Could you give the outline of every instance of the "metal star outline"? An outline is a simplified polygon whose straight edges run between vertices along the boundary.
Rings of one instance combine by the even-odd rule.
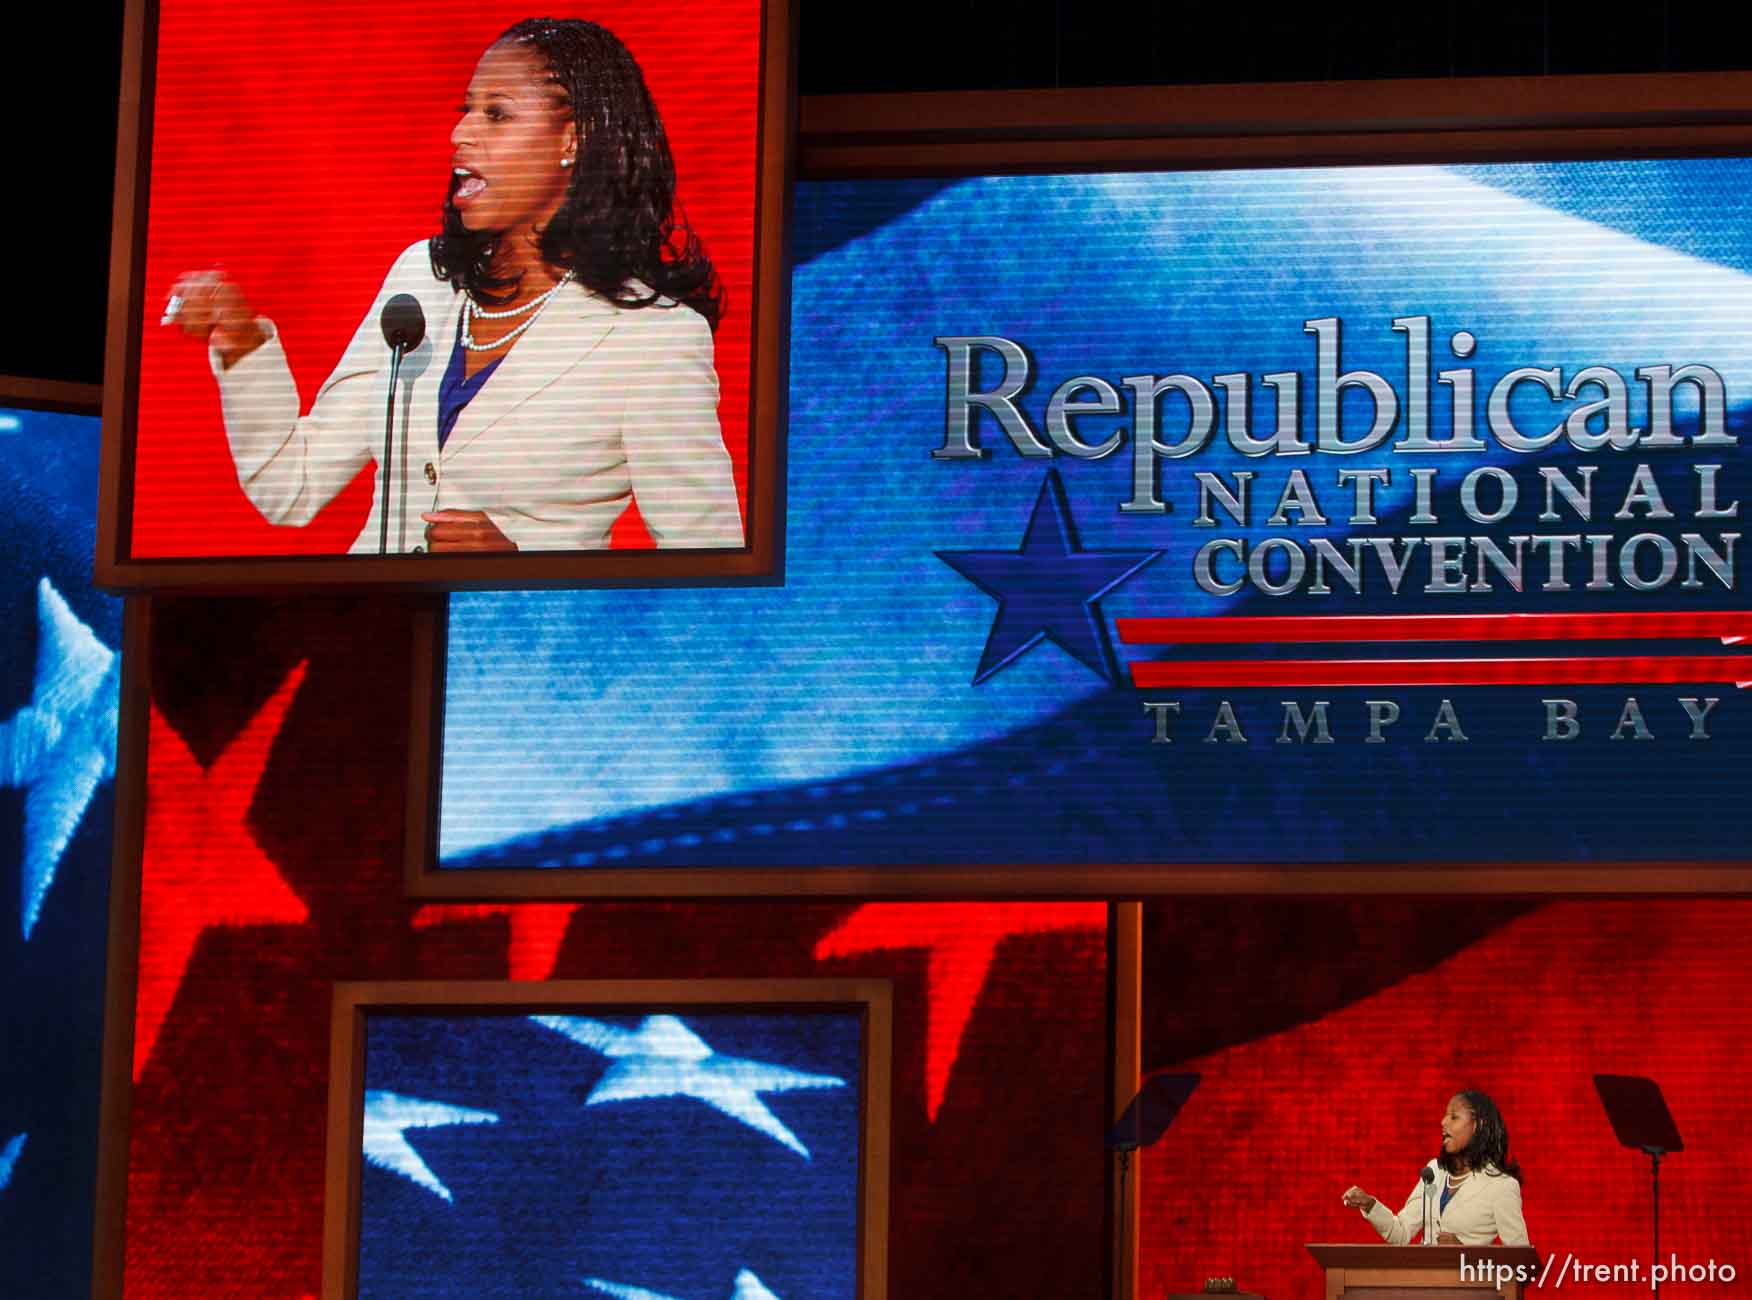
[[[977,686],[1047,639],[1112,684],[1118,677],[1106,623],[1096,607],[1097,601],[1161,555],[1162,551],[1084,550],[1078,543],[1064,486],[1056,468],[1048,471],[1025,529],[1021,546],[1015,551],[973,550],[936,551],[936,556],[999,603],[973,682]]]
[[[585,1105],[680,1096],[696,1099],[774,1140],[808,1160],[809,1149],[761,1100],[758,1093],[843,1087],[846,1080],[834,1076],[805,1073],[770,1063],[718,1054],[675,1015],[649,1015],[632,1031],[593,1018],[537,1015],[531,1020],[614,1060],[586,1097]]]

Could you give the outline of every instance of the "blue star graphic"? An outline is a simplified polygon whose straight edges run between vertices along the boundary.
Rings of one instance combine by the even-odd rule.
[[[586,1285],[617,1300],[676,1300],[676,1298],[643,1288],[616,1283],[592,1277],[585,1279]],[[730,1300],[782,1300],[776,1294],[769,1290],[753,1272],[747,1269],[743,1269],[738,1272]]]
[[[28,1134],[20,1133],[8,1141],[0,1151],[0,1191],[4,1191],[10,1182],[19,1157],[24,1147]]]
[[[585,1105],[682,1096],[696,1099],[771,1138],[809,1160],[808,1149],[759,1098],[757,1093],[842,1087],[846,1081],[834,1076],[804,1073],[768,1063],[718,1054],[679,1019],[669,1015],[647,1016],[634,1031],[585,1017],[533,1016],[536,1022],[614,1060],[586,1098]]]
[[[405,1177],[448,1202],[453,1200],[452,1194],[408,1142],[405,1135],[407,1129],[466,1124],[497,1124],[500,1118],[493,1113],[412,1098],[381,1090],[367,1090],[363,1112],[363,1154],[372,1164]]]
[[[1161,555],[1161,551],[1083,550],[1078,546],[1063,485],[1056,468],[1048,472],[1028,521],[1020,548],[1014,551],[969,550],[937,551],[937,557],[998,601],[998,610],[972,683],[978,685],[1012,663],[1043,640],[1050,640],[1110,683],[1118,679],[1105,622],[1095,605],[1102,597]]]
[[[46,576],[38,583],[38,642],[32,702],[0,725],[0,785],[26,790],[21,911],[22,937],[29,940],[61,859],[99,783],[114,776],[120,659],[75,615]]]

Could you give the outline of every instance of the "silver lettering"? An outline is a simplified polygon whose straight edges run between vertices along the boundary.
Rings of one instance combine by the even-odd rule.
[[[1701,702],[1695,697],[1681,697],[1679,701],[1693,725],[1688,739],[1695,741],[1706,741],[1711,739],[1706,722],[1709,714],[1720,701],[1718,697],[1707,697]]]
[[[1222,700],[1209,732],[1204,739],[1205,743],[1218,743],[1220,730],[1223,734],[1222,739],[1228,743],[1246,743],[1246,739],[1229,701]]]
[[[1046,432],[1055,445],[1071,456],[1082,459],[1100,459],[1117,451],[1123,440],[1123,426],[1100,444],[1087,444],[1076,435],[1071,422],[1074,416],[1099,414],[1114,415],[1122,411],[1121,400],[1115,388],[1107,381],[1095,376],[1077,376],[1062,383],[1049,400],[1046,416]],[[1087,390],[1097,394],[1094,401],[1073,400],[1078,392]]]
[[[1424,738],[1426,742],[1436,742],[1440,739],[1444,738],[1450,742],[1466,742],[1468,738],[1463,731],[1450,699],[1442,699],[1436,717],[1429,732]],[[1438,736],[1438,731],[1446,731],[1447,735],[1443,737]]]
[[[1143,708],[1154,717],[1154,733],[1151,744],[1172,744],[1172,721],[1180,714],[1181,706],[1178,701],[1143,701]]]
[[[1642,712],[1635,697],[1627,697],[1617,725],[1611,736],[1612,740],[1621,740],[1626,727],[1633,730],[1632,740],[1653,740],[1653,735],[1647,726]]]
[[[1165,513],[1168,507],[1160,500],[1156,462],[1158,458],[1181,458],[1199,451],[1209,439],[1215,423],[1215,405],[1209,390],[1198,380],[1188,375],[1172,375],[1158,379],[1152,375],[1127,376],[1121,381],[1134,390],[1133,480],[1132,497],[1119,506],[1121,513]],[[1186,437],[1176,444],[1162,444],[1155,439],[1160,397],[1171,391],[1180,393],[1188,402],[1189,422]]]
[[[1392,432],[1398,417],[1398,399],[1390,383],[1379,374],[1364,370],[1339,373],[1342,326],[1336,317],[1304,321],[1304,332],[1315,334],[1317,342],[1317,373],[1316,380],[1318,445],[1321,450],[1337,454],[1354,454],[1374,448]],[[1342,392],[1347,387],[1361,388],[1369,393],[1375,407],[1369,432],[1353,442],[1343,440],[1341,424]]]
[[[999,336],[940,336],[933,341],[946,352],[948,372],[944,445],[932,452],[933,459],[976,459],[986,455],[973,435],[973,411],[978,406],[993,415],[1020,455],[1032,457],[1051,457],[1051,449],[1039,439],[1014,401],[1031,379],[1031,358],[1019,344]],[[996,387],[980,393],[972,392],[975,350],[993,352],[1004,360],[1004,374]]]
[[[1576,701],[1560,698],[1543,700],[1546,713],[1546,724],[1542,740],[1564,742],[1575,740],[1580,734],[1581,729],[1578,719],[1578,707]]]
[[[1311,714],[1305,715],[1297,701],[1282,701],[1284,711],[1282,731],[1276,742],[1282,744],[1307,742],[1311,731],[1314,735],[1313,744],[1332,744],[1333,740],[1328,728],[1327,715],[1328,700],[1315,701]],[[1290,733],[1293,727],[1297,737],[1292,741]]]

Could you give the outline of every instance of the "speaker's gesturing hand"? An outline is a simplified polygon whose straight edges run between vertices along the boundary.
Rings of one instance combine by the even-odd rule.
[[[432,552],[497,552],[514,551],[519,548],[492,521],[483,511],[440,510],[420,514],[427,523],[425,532],[427,549]]]
[[[1343,1202],[1346,1206],[1358,1209],[1366,1214],[1376,1205],[1376,1199],[1363,1191],[1360,1187],[1353,1185],[1343,1195]]]
[[[217,269],[184,274],[172,287],[161,322],[165,326],[179,326],[185,334],[205,342],[219,353],[222,364],[227,368],[260,346],[268,337],[238,286]]]

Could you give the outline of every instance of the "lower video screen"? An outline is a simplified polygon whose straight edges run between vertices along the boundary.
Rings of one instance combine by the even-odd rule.
[[[532,1015],[368,1013],[364,1077],[358,1295],[581,1295],[637,1300],[730,1296],[737,1300],[859,1296],[859,1228],[864,1038],[860,1013],[686,1009],[625,1014],[579,1014],[558,1007]]]

